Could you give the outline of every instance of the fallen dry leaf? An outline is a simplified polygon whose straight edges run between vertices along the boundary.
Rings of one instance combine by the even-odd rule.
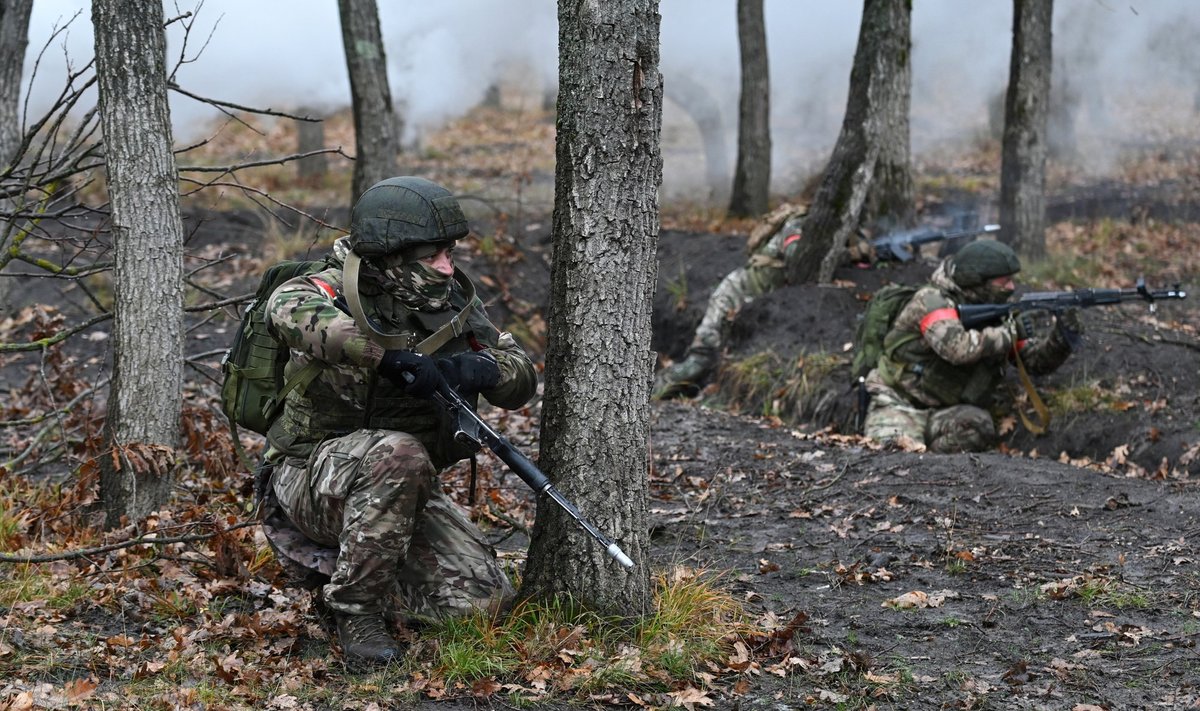
[[[714,702],[712,698],[705,692],[692,686],[689,686],[681,690],[667,693],[673,700],[673,705],[682,706],[692,711],[698,706],[709,707],[713,706]]]
[[[924,608],[929,606],[929,597],[925,592],[917,590],[905,593],[895,598],[883,601],[882,606],[897,609],[903,609]]]

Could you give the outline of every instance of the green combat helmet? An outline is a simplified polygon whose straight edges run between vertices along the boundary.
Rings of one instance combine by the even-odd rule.
[[[456,198],[445,188],[423,178],[402,175],[375,183],[359,197],[351,211],[351,233],[346,239],[350,250],[344,261],[345,296],[348,310],[360,329],[386,349],[410,349],[412,344],[407,333],[386,333],[366,316],[359,292],[360,262],[369,261],[380,271],[431,256],[469,234],[467,220]],[[454,278],[463,288],[467,304],[448,324],[417,347],[434,350],[447,340],[451,333],[457,334],[472,312],[477,298],[474,287],[466,276],[456,269]]]
[[[962,288],[968,301],[978,303],[993,301],[1002,302],[1011,297],[1012,291],[1007,288],[990,284],[990,280],[1015,274],[1021,270],[1020,262],[1014,251],[1006,244],[993,240],[980,240],[967,245],[950,258],[952,262],[951,276],[954,282]]]
[[[365,260],[401,253],[407,261],[421,258],[415,252],[425,252],[435,245],[454,241],[467,236],[469,230],[466,218],[457,200],[450,191],[426,179],[409,176],[388,178],[374,184],[361,195],[352,210],[349,247]]]
[[[1013,250],[1003,243],[993,240],[980,240],[966,245],[952,257],[954,263],[953,280],[960,286],[966,288],[977,287],[994,278],[1012,275],[1020,271],[1021,267],[1019,259]]]

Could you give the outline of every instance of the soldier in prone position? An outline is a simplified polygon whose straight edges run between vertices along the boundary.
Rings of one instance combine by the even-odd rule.
[[[1014,290],[1013,276],[1021,269],[1018,257],[1008,246],[993,240],[973,242],[941,262],[927,285],[919,289],[898,313],[883,343],[883,352],[875,368],[865,377],[870,399],[863,434],[880,442],[905,437],[935,452],[984,451],[998,443],[996,427],[989,409],[993,406],[1015,349],[1031,374],[1045,374],[1057,369],[1072,351],[1064,332],[1079,332],[1077,309],[1058,314],[1026,314],[1003,324],[976,329],[965,329],[956,310],[960,304],[1003,303],[1012,297]],[[1069,321],[1061,329],[1055,321],[1059,318]]]
[[[731,327],[741,310],[757,298],[781,288],[787,284],[788,262],[798,256],[802,222],[806,216],[806,207],[783,204],[764,217],[751,233],[748,240],[749,256],[744,265],[727,274],[710,295],[705,312],[683,359],[657,373],[652,391],[652,399],[666,399],[697,396],[703,384],[717,368]],[[870,246],[861,233],[855,233],[848,239],[847,258],[855,262],[868,260],[870,256]]]
[[[376,183],[359,198],[351,214],[351,234],[336,241],[328,270],[288,281],[274,291],[267,305],[271,326],[290,349],[289,377],[314,360],[321,366],[311,383],[288,393],[282,413],[269,429],[267,460],[275,465],[264,505],[264,530],[284,562],[319,569],[328,577],[320,595],[336,620],[338,638],[348,661],[385,662],[399,658],[403,650],[386,627],[389,615],[428,620],[501,607],[510,601],[514,590],[481,533],[442,491],[437,472],[471,453],[453,441],[444,413],[430,400],[439,373],[473,404],[478,393],[500,408],[520,408],[536,393],[537,376],[529,357],[508,333],[501,333],[487,318],[470,282],[453,264],[453,243],[468,234],[468,224],[455,198],[446,189],[421,178],[399,177]],[[354,285],[344,275],[356,271],[361,275]]]

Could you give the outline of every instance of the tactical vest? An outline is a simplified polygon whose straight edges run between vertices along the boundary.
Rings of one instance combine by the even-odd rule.
[[[986,358],[971,364],[957,365],[943,359],[935,353],[918,332],[893,327],[884,339],[883,352],[878,362],[878,369],[883,382],[918,406],[927,407],[931,399],[940,407],[967,404],[985,408],[990,407],[995,389],[1003,378],[1005,361],[1003,357]]]
[[[303,392],[293,391],[288,394],[281,414],[266,435],[273,449],[287,456],[306,458],[324,438],[344,435],[359,429],[387,429],[410,433],[426,447],[436,468],[440,469],[471,454],[470,450],[455,442],[445,412],[430,400],[411,397],[372,369],[346,364],[325,366]],[[450,301],[452,308],[438,314],[429,314],[409,309],[380,290],[363,283],[361,287],[364,310],[367,316],[390,332],[407,338],[411,348],[446,324],[467,305],[462,289],[456,282],[452,287]],[[498,333],[479,307],[468,318],[465,329],[435,351],[433,357],[443,357],[473,349],[472,340],[485,347],[496,347]],[[339,293],[343,293],[342,268],[332,268],[306,278],[323,281]],[[293,358],[285,370],[286,377],[298,371],[304,364]]]

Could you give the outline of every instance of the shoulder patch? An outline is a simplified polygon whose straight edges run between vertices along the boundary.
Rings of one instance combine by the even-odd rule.
[[[331,300],[335,300],[337,297],[336,291],[331,285],[324,281],[315,277],[309,277],[310,281],[324,292]]]

